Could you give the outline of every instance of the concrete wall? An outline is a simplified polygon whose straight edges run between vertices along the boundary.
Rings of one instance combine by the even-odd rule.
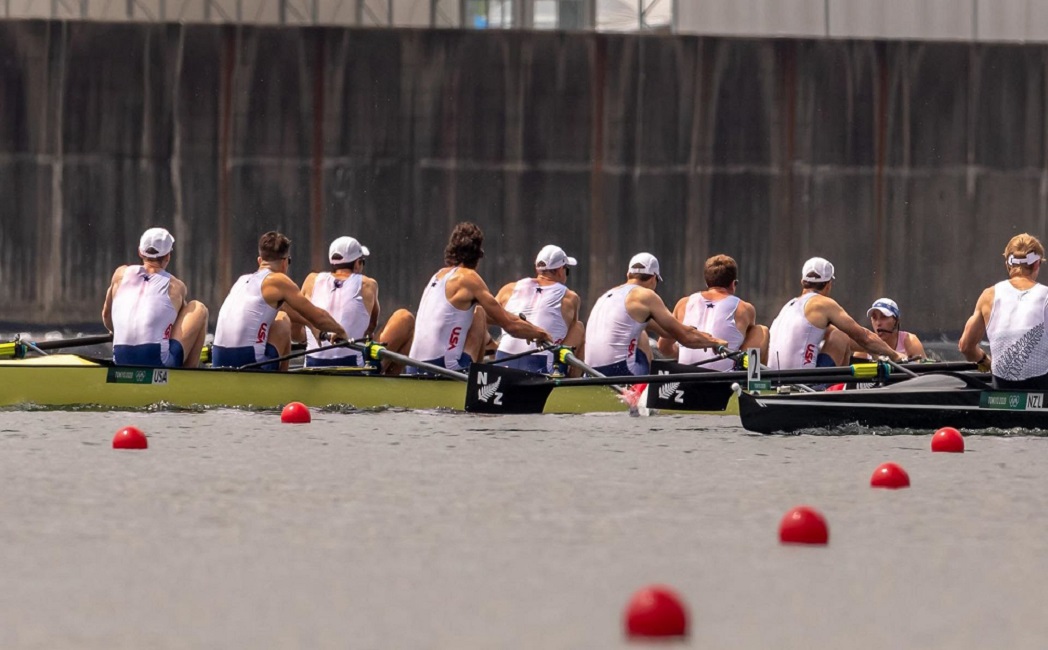
[[[767,323],[794,292],[803,259],[821,254],[838,264],[838,300],[857,314],[882,294],[901,302],[905,328],[958,332],[981,289],[1002,275],[1000,250],[1016,231],[1044,234],[1048,211],[1045,106],[1048,47],[866,41],[772,40],[547,33],[33,22],[0,22],[0,323],[96,322],[112,268],[133,259],[138,234],[154,224],[171,228],[177,240],[173,269],[215,313],[234,277],[253,268],[257,235],[273,227],[295,240],[292,273],[298,280],[322,265],[328,241],[341,234],[354,234],[373,250],[369,272],[381,281],[383,307],[415,306],[427,276],[439,265],[447,232],[457,219],[477,220],[489,234],[482,271],[493,287],[526,274],[540,245],[556,241],[582,261],[572,280],[588,308],[599,292],[621,279],[631,254],[648,249],[662,259],[667,303],[700,286],[702,262],[711,253],[731,253],[742,265],[741,291]]]

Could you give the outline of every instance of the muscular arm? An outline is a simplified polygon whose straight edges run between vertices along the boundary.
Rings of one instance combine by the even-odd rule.
[[[981,349],[980,344],[986,333],[986,327],[994,298],[994,288],[990,287],[983,291],[978,300],[973,313],[968,320],[958,344],[958,349],[968,361],[979,363],[986,361],[989,355]]]
[[[926,353],[922,343],[916,335],[910,333],[907,338],[904,344],[904,347],[909,358],[926,357]]]
[[[172,281],[169,288],[169,298],[177,313],[183,308],[187,302],[188,289],[185,284],[181,280],[172,277]]]
[[[726,341],[711,336],[692,327],[686,326],[676,319],[655,292],[644,288],[640,288],[632,291],[627,299],[627,309],[632,317],[636,318],[630,302],[639,301],[647,309],[652,320],[668,335],[685,347],[694,348],[708,348],[726,345]]]
[[[900,354],[889,346],[874,333],[858,323],[837,303],[831,299],[823,297],[813,308],[819,310],[829,324],[834,326],[848,336],[862,349],[874,355],[885,356],[894,361],[898,361],[902,358]],[[814,298],[809,304],[816,302]]]
[[[367,277],[364,282],[372,288],[371,294],[373,298],[373,304],[370,311],[370,320],[365,335],[370,338],[374,333],[377,327],[381,312],[381,308],[379,300],[379,290],[377,281]]]
[[[112,277],[111,282],[107,291],[102,312],[102,318],[104,326],[111,332],[113,331],[112,312],[112,303],[117,288],[123,276],[123,274],[127,266],[125,265],[117,268]]]
[[[752,304],[744,301],[740,301],[736,313],[735,321],[737,326],[744,336],[740,348],[744,350],[752,348],[761,348],[763,341],[763,331],[756,321],[756,316],[755,309]]]
[[[342,338],[347,338],[346,334],[340,324],[326,311],[316,306],[300,292],[299,288],[289,277],[282,273],[272,273],[263,281],[262,293],[265,300],[273,306],[283,301],[286,312],[293,321],[309,325],[319,330],[332,332]]]
[[[496,301],[504,308],[508,302],[512,295],[515,287],[515,283],[508,283],[501,288],[496,296]]]
[[[678,354],[678,348],[676,345],[676,340],[669,336],[660,336],[658,343],[658,348],[661,354],[669,358],[677,358]],[[675,319],[682,321],[685,313],[688,298],[684,297],[679,300],[673,311],[673,315]]]

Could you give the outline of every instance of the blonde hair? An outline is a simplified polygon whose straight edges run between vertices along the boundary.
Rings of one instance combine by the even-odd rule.
[[[1008,270],[1009,276],[1018,275],[1023,275],[1032,272],[1032,264],[1019,263],[1015,264],[1010,263],[1009,258],[1013,255],[1017,257],[1024,257],[1030,253],[1034,253],[1044,259],[1045,249],[1039,240],[1035,237],[1027,233],[1022,233],[1011,238],[1006,246],[1003,254],[1006,264]]]

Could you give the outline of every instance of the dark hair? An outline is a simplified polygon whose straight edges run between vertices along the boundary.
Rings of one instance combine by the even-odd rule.
[[[814,282],[806,280],[802,280],[802,289],[811,289],[816,291],[820,291],[826,287],[831,281],[819,282]]]
[[[720,254],[709,258],[706,262],[704,268],[704,277],[707,287],[730,288],[737,279],[738,275],[737,265],[734,259],[726,255]]]
[[[461,222],[456,225],[450,237],[444,252],[444,263],[450,266],[462,266],[466,268],[475,268],[484,254],[482,247],[484,235],[479,226],[469,222]]]
[[[644,273],[627,273],[627,279],[637,279],[643,282],[647,281],[654,277],[654,274]]]
[[[259,240],[258,247],[259,255],[264,261],[271,262],[278,261],[289,256],[289,252],[291,240],[281,233],[274,231],[269,231],[262,235]]]
[[[331,271],[335,271],[345,269],[352,269],[356,266],[357,262],[362,262],[366,264],[366,258],[362,256],[350,262],[331,263],[330,267]]]

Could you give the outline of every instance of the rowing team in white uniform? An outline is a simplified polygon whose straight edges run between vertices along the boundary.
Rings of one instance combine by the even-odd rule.
[[[760,348],[763,363],[776,370],[844,365],[854,355],[898,361],[925,356],[918,337],[899,329],[900,309],[894,301],[882,297],[867,312],[873,331],[857,323],[830,295],[835,278],[833,264],[819,256],[802,265],[801,294],[785,304],[769,328],[757,323],[755,308],[737,296],[738,266],[730,256],[716,255],[705,261],[705,288],[681,299],[671,313],[655,290],[662,278],[657,257],[641,252],[629,261],[625,282],[602,293],[591,310],[588,329],[580,322],[581,300],[565,283],[578,261],[556,245],[543,246],[535,260],[535,275],[507,284],[494,296],[476,270],[483,255],[483,233],[475,224],[461,223],[455,226],[444,253],[444,266],[434,274],[423,291],[417,317],[400,308],[377,333],[380,310],[377,282],[363,273],[370,251],[352,237],[338,237],[329,248],[330,271],[309,274],[301,289],[288,277],[291,240],[278,232],[267,232],[259,240],[258,270],[238,278],[219,311],[212,354],[212,366],[233,368],[255,363],[266,369],[285,369],[293,340],[307,341],[307,366],[366,367],[369,372],[379,372],[355,350],[330,345],[343,340],[372,338],[393,351],[452,370],[464,371],[475,360],[483,358],[489,342],[489,323],[503,329],[494,355],[510,366],[541,373],[567,372],[541,344],[554,343],[576,348],[577,355],[603,374],[617,376],[648,374],[652,355],[649,334],[658,338],[659,352],[686,364],[701,364],[713,370],[734,370],[737,361],[721,357],[724,349]],[[117,364],[176,367],[198,365],[209,313],[202,303],[187,301],[185,284],[167,272],[175,239],[164,228],[151,228],[141,236],[138,252],[143,264],[122,266],[114,273],[103,310],[103,321],[114,334],[114,359]],[[1043,336],[1048,289],[1035,282],[1044,247],[1026,234],[1014,237],[1005,250],[1009,279],[984,292],[959,344],[968,359],[989,366],[991,357],[977,347],[984,333],[989,335],[995,378],[1021,386],[1048,376],[1048,337]],[[395,373],[402,369],[388,365],[380,370]]]

